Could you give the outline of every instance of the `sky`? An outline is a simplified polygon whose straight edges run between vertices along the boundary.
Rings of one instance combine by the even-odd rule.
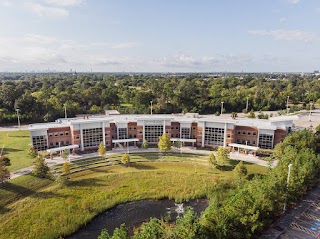
[[[0,0],[0,72],[9,71],[50,71],[137,72],[256,72],[312,72],[320,69],[320,0],[121,0]]]

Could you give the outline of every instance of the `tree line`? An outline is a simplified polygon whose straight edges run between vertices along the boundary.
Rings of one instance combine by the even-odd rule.
[[[153,113],[166,113],[197,112],[201,114],[213,114],[221,111],[221,102],[224,102],[224,111],[229,112],[240,112],[244,110],[248,99],[248,110],[276,110],[285,109],[288,96],[290,104],[300,104],[307,107],[311,101],[320,103],[320,81],[314,77],[287,76],[283,79],[272,80],[265,75],[220,76],[182,75],[178,76],[172,75],[137,75],[120,74],[116,75],[106,74],[19,74],[15,76],[9,75],[0,75],[0,123],[13,123],[17,121],[16,109],[19,108],[20,117],[22,122],[48,122],[64,116],[64,106],[66,107],[68,118],[82,113],[93,114],[102,113],[108,109],[116,109],[123,113],[150,113],[150,101],[153,101]]]

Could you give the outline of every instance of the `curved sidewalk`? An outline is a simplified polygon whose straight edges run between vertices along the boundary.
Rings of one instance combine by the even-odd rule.
[[[230,159],[239,160],[250,163],[255,164],[266,167],[269,167],[269,162],[262,160],[257,157],[252,155],[248,155],[237,153],[230,153]],[[128,149],[118,149],[110,151],[107,151],[107,155],[126,153],[137,153],[162,152],[157,148],[150,148],[146,150],[139,148],[135,148],[131,147]],[[216,154],[216,151],[204,150],[199,150],[187,148],[183,148],[181,153],[204,155],[209,155],[212,153]],[[33,166],[31,166],[12,172],[10,175],[10,179],[16,178],[30,173],[32,172]],[[69,160],[70,162],[89,158],[98,157],[98,153],[96,152],[94,153],[78,155],[70,155]],[[53,159],[47,159],[45,160],[48,166],[52,166],[62,164],[66,161],[60,157],[56,157]],[[174,148],[169,151],[171,152],[180,153],[181,151],[180,149]],[[278,164],[275,160],[271,166],[273,168]]]

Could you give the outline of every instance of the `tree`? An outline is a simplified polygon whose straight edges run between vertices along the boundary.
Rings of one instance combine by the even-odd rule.
[[[106,154],[106,149],[103,142],[101,142],[98,148],[98,153],[101,158],[104,158]]]
[[[247,175],[247,168],[244,166],[243,161],[240,161],[234,169],[233,172],[237,178],[241,179],[243,177]]]
[[[166,152],[170,150],[171,149],[171,145],[170,136],[168,134],[164,133],[163,135],[159,137],[158,147],[160,151],[164,151]]]
[[[236,112],[232,112],[231,115],[232,119],[234,119],[238,117],[237,113]]]
[[[10,158],[6,156],[1,156],[0,158],[0,162],[1,162],[6,166],[10,166],[11,165]]]
[[[141,148],[145,150],[148,149],[148,144],[146,140],[143,140],[142,145],[141,143]]]
[[[35,158],[37,156],[38,152],[32,147],[30,147],[28,151],[28,154],[33,158]]]
[[[182,154],[182,142],[179,140],[175,142],[175,147],[179,149],[180,149],[180,153]]]
[[[251,109],[248,115],[248,118],[255,118],[255,114],[253,109]]]
[[[128,167],[130,163],[130,156],[126,153],[124,154],[123,155],[121,161],[126,167]]]
[[[98,237],[97,239],[110,239],[110,235],[108,233],[106,229],[102,229],[101,233]]]
[[[70,169],[71,165],[69,162],[65,162],[62,166],[61,170],[62,174],[69,174],[70,173]]]
[[[40,177],[42,178],[46,176],[49,171],[49,168],[45,162],[45,159],[41,156],[39,156],[35,158],[34,167],[32,172],[35,176]]]
[[[228,149],[223,147],[219,147],[218,151],[217,152],[216,157],[218,164],[222,165],[228,163],[229,159],[229,151]]]
[[[120,228],[116,228],[113,233],[112,237],[109,238],[112,239],[127,239],[128,235],[126,234],[128,234],[127,229],[125,225],[126,224],[121,224]]]
[[[68,159],[69,155],[69,151],[70,150],[67,149],[63,150],[62,154],[61,155],[61,157],[64,158],[62,159],[66,161]]]
[[[3,161],[0,161],[0,182],[2,183],[8,179],[10,178],[10,173],[5,164]]]
[[[213,168],[217,163],[217,161],[215,155],[212,153],[211,153],[208,158],[208,162],[211,167]]]

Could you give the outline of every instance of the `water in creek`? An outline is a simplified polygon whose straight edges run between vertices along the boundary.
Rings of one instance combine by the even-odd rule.
[[[152,217],[159,218],[169,215],[172,221],[176,220],[177,217],[183,214],[186,207],[192,207],[195,212],[199,215],[208,205],[208,200],[204,199],[195,200],[191,200],[182,204],[177,204],[172,200],[164,199],[166,200],[145,200],[133,202],[128,203],[119,205],[101,214],[96,217],[89,223],[74,234],[66,238],[69,239],[96,239],[100,234],[102,229],[106,228],[110,235],[115,228],[120,226],[124,222],[129,230],[129,233],[132,234],[133,227],[138,227],[144,222],[148,221]]]

